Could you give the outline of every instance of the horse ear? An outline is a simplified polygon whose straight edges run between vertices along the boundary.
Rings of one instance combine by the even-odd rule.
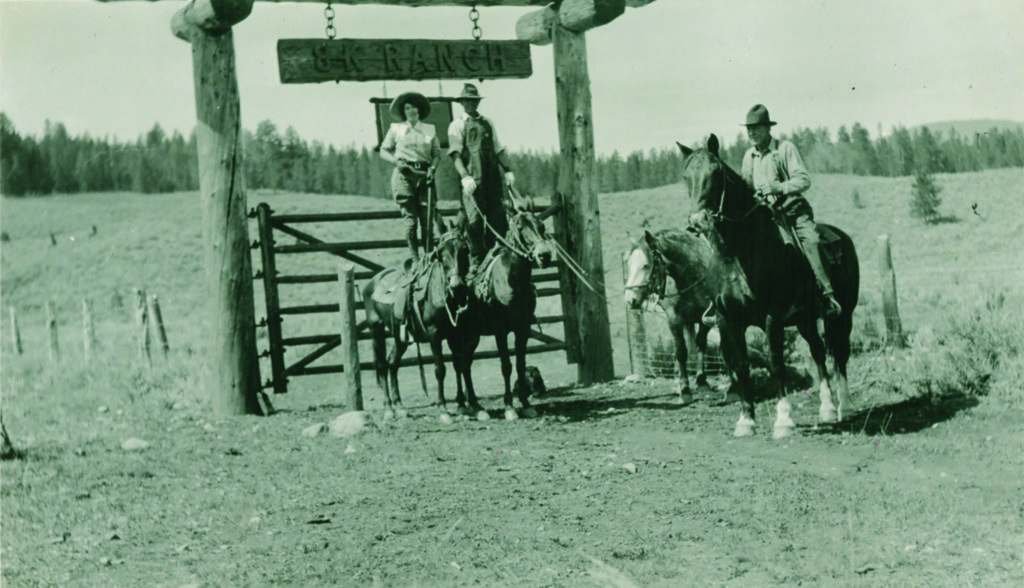
[[[707,139],[706,143],[706,147],[707,151],[717,156],[719,151],[719,140],[716,135],[712,132]]]
[[[678,142],[676,142],[677,145],[684,157],[686,157],[692,154],[693,150]]]
[[[644,241],[650,246],[654,245],[654,237],[651,233],[650,231],[645,229],[644,234]]]

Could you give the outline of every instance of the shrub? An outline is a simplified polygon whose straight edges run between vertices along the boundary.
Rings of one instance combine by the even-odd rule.
[[[1024,343],[1019,335],[1024,329],[1024,315],[1004,309],[1005,297],[1001,294],[990,294],[984,300],[961,305],[949,314],[946,324],[937,330],[929,328],[921,329],[912,337],[906,367],[902,376],[905,384],[918,393],[928,395],[964,394],[983,395],[995,390],[1014,404],[1024,400],[1019,381],[1012,381],[1019,374],[1024,360]]]

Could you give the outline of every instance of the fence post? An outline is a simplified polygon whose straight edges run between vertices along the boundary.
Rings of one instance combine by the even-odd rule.
[[[49,358],[51,363],[55,363],[59,361],[59,351],[58,334],[55,307],[53,300],[46,302],[47,328],[49,336]]]
[[[17,319],[15,307],[13,305],[9,307],[9,311],[11,326],[10,325],[12,343],[15,353],[20,356],[23,352],[23,349]]]
[[[139,359],[149,365],[151,365],[150,345],[146,299],[146,293],[144,289],[134,288],[132,290],[134,298],[135,310],[135,319],[138,335],[138,347]]]
[[[881,291],[883,311],[886,328],[886,343],[901,349],[905,344],[903,336],[900,316],[898,311],[896,277],[893,266],[889,235],[881,235],[879,238],[880,246],[879,263]]]
[[[169,346],[158,299],[156,294],[148,296],[148,303],[147,312],[149,319],[153,339],[160,345],[164,358],[168,357],[169,351]]]
[[[346,389],[346,404],[350,410],[363,411],[363,402],[361,384],[360,360],[358,350],[358,326],[355,313],[355,294],[354,265],[346,263],[342,263],[339,271],[340,293],[339,303],[341,350],[343,358],[344,374]]]
[[[82,298],[83,325],[83,345],[84,359],[87,364],[91,361],[96,341],[94,325],[91,309],[91,305],[88,299]]]

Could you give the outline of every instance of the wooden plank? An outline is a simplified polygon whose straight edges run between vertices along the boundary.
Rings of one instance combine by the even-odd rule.
[[[533,74],[529,42],[518,41],[437,40],[419,39],[280,39],[277,46],[280,79],[282,83],[311,83],[333,81],[476,79],[526,78]]]
[[[281,275],[277,277],[277,284],[298,284],[321,283],[329,283],[336,282],[338,278],[337,274],[300,274],[296,275]],[[355,277],[358,280],[365,280],[373,277],[378,272],[370,271],[364,271],[360,272],[356,272]]]
[[[172,17],[172,32],[180,38],[188,40],[193,28],[211,32],[223,32],[245,19],[251,13],[253,6],[253,0],[192,0]]]
[[[558,22],[564,28],[576,33],[582,33],[610,22],[625,12],[625,0],[563,0],[558,12]]]
[[[382,210],[341,213],[316,213],[294,214],[280,214],[272,216],[275,228],[280,228],[284,224],[294,224],[320,222],[340,222],[397,219],[401,218],[401,212],[397,209]],[[459,206],[448,203],[441,203],[438,207],[438,213],[447,216],[455,216],[460,210]]]
[[[347,251],[327,251],[330,253],[361,265],[374,272],[384,269],[384,266],[360,256],[353,254]],[[323,243],[323,241],[306,233],[287,226],[283,225],[276,228],[280,231],[311,243]]]
[[[481,7],[541,7],[553,4],[552,0],[333,0],[333,4],[340,5],[372,5],[415,8],[424,7],[464,7],[468,8],[474,6]],[[309,3],[324,4],[324,0],[255,0],[264,3],[273,3],[277,4],[290,3]],[[625,0],[626,7],[639,8],[652,3],[656,0]],[[140,2],[138,1],[152,2],[157,0],[95,0],[102,3]]]
[[[286,245],[275,247],[275,253],[282,254],[294,254],[314,252],[325,252],[338,253],[356,250],[371,250],[401,248],[406,246],[406,241],[395,239],[374,241],[355,241],[328,243],[327,242]]]

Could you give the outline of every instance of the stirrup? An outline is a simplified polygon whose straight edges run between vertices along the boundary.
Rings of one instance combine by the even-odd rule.
[[[701,323],[709,328],[713,328],[718,326],[718,320],[715,311],[714,305],[710,305],[704,312],[701,317]]]
[[[824,298],[824,317],[830,319],[836,318],[842,314],[842,307],[835,298],[833,294],[827,294]]]

